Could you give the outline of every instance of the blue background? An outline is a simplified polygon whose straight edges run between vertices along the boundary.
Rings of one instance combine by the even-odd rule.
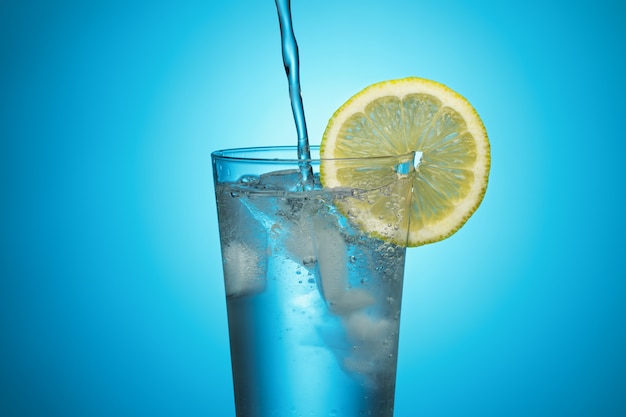
[[[0,11],[0,416],[234,416],[224,298],[209,152],[218,148],[267,144],[296,144],[280,51],[279,32],[274,1],[78,1],[2,0]],[[608,0],[503,2],[485,0],[424,2],[412,0],[293,0],[293,17],[301,54],[303,94],[312,144],[317,144],[330,114],[353,94],[373,82],[413,75],[441,81],[470,99],[482,117],[490,134],[493,162],[489,188],[481,208],[459,233],[444,242],[410,250],[407,266],[397,392],[397,416],[626,416],[626,256],[624,209],[625,15],[621,2]]]

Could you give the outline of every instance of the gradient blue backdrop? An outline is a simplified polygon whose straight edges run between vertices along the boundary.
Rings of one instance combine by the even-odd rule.
[[[223,289],[209,153],[219,147],[296,143],[280,54],[278,22],[273,1],[80,1],[2,0],[0,8],[0,416],[234,416]],[[293,16],[301,53],[303,95],[312,143],[317,144],[330,114],[350,96],[375,81],[413,75],[439,80],[466,96],[481,114],[491,138],[493,164],[488,192],[481,208],[462,230],[447,241],[410,251],[407,267],[397,392],[397,416],[626,416],[626,255],[624,210],[625,13],[621,2],[608,0],[507,2],[483,0],[426,2],[414,0],[293,0]]]

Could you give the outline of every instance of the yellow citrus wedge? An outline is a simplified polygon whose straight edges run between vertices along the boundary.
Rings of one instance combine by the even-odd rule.
[[[320,147],[321,158],[320,177],[324,187],[351,187],[366,183],[371,172],[352,163],[343,166],[331,160],[339,158],[365,158],[416,153],[416,159],[408,171],[396,173],[398,183],[408,183],[411,202],[408,221],[403,223],[409,229],[407,246],[417,246],[442,240],[452,235],[464,224],[480,205],[486,191],[490,166],[490,147],[485,127],[472,105],[460,95],[444,85],[425,79],[411,77],[373,84],[352,97],[334,113],[325,130]],[[389,236],[383,229],[387,226],[375,219],[392,218],[395,205],[390,201],[366,210],[370,219],[358,221],[359,226],[368,232],[382,237]],[[343,203],[352,207],[341,207],[346,211],[354,210],[365,212],[358,207],[367,203],[357,200]]]

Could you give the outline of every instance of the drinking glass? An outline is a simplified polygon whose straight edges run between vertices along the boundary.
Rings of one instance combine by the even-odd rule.
[[[412,169],[414,154],[367,158],[319,159],[319,148],[311,148],[311,160],[296,159],[296,146],[233,149],[213,152],[212,158],[225,286],[236,413],[237,417],[355,417],[360,416],[391,417],[393,413],[401,304],[408,224],[412,190],[406,174]],[[314,183],[303,183],[303,169],[313,174]],[[340,181],[341,186],[328,187],[331,176]],[[356,172],[361,179],[351,183],[352,173]]]

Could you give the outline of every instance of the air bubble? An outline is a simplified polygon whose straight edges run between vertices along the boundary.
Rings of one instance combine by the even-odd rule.
[[[317,261],[318,260],[314,257],[312,256],[308,256],[304,258],[302,262],[305,267],[310,267],[314,265]]]
[[[239,182],[245,184],[256,184],[260,182],[260,177],[255,175],[242,175],[244,176],[240,177]]]

